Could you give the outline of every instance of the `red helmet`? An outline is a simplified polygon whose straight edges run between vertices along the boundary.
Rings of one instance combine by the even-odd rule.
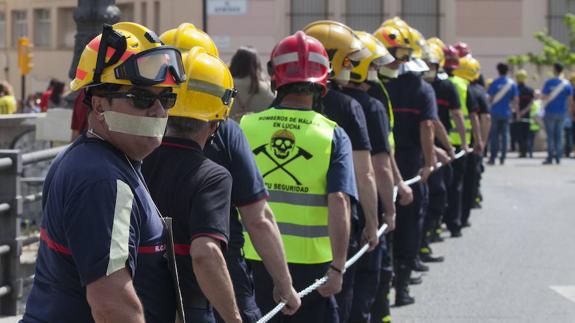
[[[445,57],[444,69],[445,68],[450,69],[454,69],[458,68],[459,64],[459,57],[457,49],[453,46],[449,45],[443,49]]]
[[[453,46],[456,50],[459,57],[461,58],[466,56],[470,54],[471,52],[470,48],[469,47],[466,43],[459,41]]]
[[[272,51],[270,61],[273,72],[272,79],[275,83],[276,88],[289,84],[307,82],[321,85],[323,89],[322,96],[327,92],[327,81],[329,73],[329,58],[323,45],[316,39],[307,35],[303,31],[299,31],[292,35],[286,37],[277,44]]]

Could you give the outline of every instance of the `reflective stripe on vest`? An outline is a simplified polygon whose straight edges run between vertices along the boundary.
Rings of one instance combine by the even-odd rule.
[[[471,123],[468,110],[467,103],[467,94],[469,83],[469,81],[457,76],[452,76],[448,78],[453,84],[457,90],[459,95],[460,101],[461,111],[463,115],[464,120],[465,136],[468,146],[471,142]],[[458,131],[457,126],[453,119],[451,119],[451,128],[449,134],[450,140],[452,144],[458,146],[462,145],[461,138]]]
[[[328,230],[327,185],[327,173],[330,162],[335,123],[313,111],[303,110],[271,108],[262,112],[243,116],[240,125],[247,138],[269,193],[269,204],[273,211],[281,233],[288,263],[310,264],[323,263],[333,260]],[[249,235],[245,234],[244,254],[247,259],[261,260],[250,240]]]
[[[388,140],[390,145],[391,151],[394,151],[395,146],[395,142],[393,133],[394,123],[394,116],[392,108],[392,103],[390,99],[389,94],[387,90],[382,82],[378,82],[378,83],[385,95],[386,99],[386,100],[385,104],[387,108],[387,112],[390,124],[390,129],[388,137]]]

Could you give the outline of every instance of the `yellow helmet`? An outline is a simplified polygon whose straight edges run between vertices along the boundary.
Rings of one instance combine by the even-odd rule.
[[[184,52],[196,46],[204,47],[208,53],[219,58],[219,53],[215,43],[209,35],[203,31],[197,28],[192,23],[182,23],[177,28],[171,29],[161,34],[160,37],[161,41],[167,45],[174,46]]]
[[[437,45],[440,49],[446,48],[446,45],[440,38],[436,37],[432,37],[426,40],[428,45],[433,44]]]
[[[443,49],[437,42],[433,41],[429,38],[426,43],[427,43],[425,49],[424,47],[423,59],[428,62],[433,64],[437,64],[441,67],[444,65],[445,61],[445,57]]]
[[[406,34],[401,29],[394,26],[389,25],[385,25],[377,29],[373,34],[389,51],[397,60],[408,61],[411,57],[413,50],[410,45],[410,40]]]
[[[469,81],[473,81],[480,77],[480,65],[478,61],[470,55],[468,55],[459,59],[459,67],[454,69],[453,74]]]
[[[188,51],[183,54],[184,60],[184,64],[186,71],[189,76],[186,80],[177,90],[177,101],[173,108],[168,110],[169,116],[191,118],[205,121],[224,120],[228,117],[230,109],[233,103],[233,99],[237,93],[234,87],[232,76],[226,64],[217,57],[209,54],[203,47],[197,46]]]
[[[397,16],[388,19],[383,22],[380,27],[383,26],[391,26],[395,27],[399,29],[408,28],[409,26],[406,22],[399,17]]]
[[[147,28],[138,24],[129,22],[122,22],[112,25],[104,25],[102,33],[90,41],[81,54],[75,76],[69,87],[74,91],[87,87],[105,83],[128,85],[155,86],[160,87],[174,87],[185,80],[185,75],[180,52],[171,46],[165,46],[154,32]]]
[[[516,74],[516,80],[519,82],[525,82],[526,78],[527,80],[528,75],[527,71],[523,69],[520,69]]]
[[[330,78],[337,78],[340,74],[344,67],[352,67],[353,61],[357,62],[370,56],[372,54],[365,48],[360,40],[349,27],[339,22],[325,20],[309,23],[303,30],[306,34],[315,38],[320,41],[326,50],[330,61],[332,70],[330,73]]]
[[[380,66],[388,64],[394,61],[395,59],[388,51],[382,43],[374,36],[364,31],[355,31],[356,34],[362,42],[364,47],[365,47],[370,51],[371,55],[367,58],[360,61],[360,64],[354,67],[351,72],[351,81],[359,83],[364,82],[368,78],[369,66],[373,64]]]

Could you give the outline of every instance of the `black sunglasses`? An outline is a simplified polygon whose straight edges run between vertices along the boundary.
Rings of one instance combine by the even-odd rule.
[[[177,94],[172,92],[164,92],[157,95],[145,92],[119,92],[117,93],[110,93],[98,94],[97,96],[108,98],[124,98],[131,99],[134,107],[140,109],[149,109],[154,104],[156,100],[159,100],[163,108],[167,110],[171,108],[176,104]]]

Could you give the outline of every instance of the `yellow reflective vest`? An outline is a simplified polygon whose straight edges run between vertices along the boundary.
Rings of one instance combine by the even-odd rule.
[[[394,126],[394,117],[392,107],[392,103],[390,99],[389,94],[385,86],[382,82],[377,82],[380,87],[385,95],[386,100],[387,101],[383,103],[386,105],[387,111],[388,116],[390,124],[390,129],[388,137],[388,140],[390,145],[391,151],[394,151],[395,145],[393,130]]]
[[[467,103],[467,94],[469,83],[469,81],[457,76],[450,76],[448,79],[453,83],[458,92],[460,100],[461,109],[464,119],[465,136],[468,146],[471,142],[471,123],[468,110]],[[451,123],[452,126],[449,132],[450,142],[451,140],[452,145],[460,146],[462,145],[461,138],[457,129],[456,124],[452,118]]]
[[[328,262],[332,260],[331,246],[328,231],[327,176],[332,150],[332,144],[336,123],[311,110],[281,109],[271,108],[262,112],[243,116],[240,125],[247,138],[269,193],[269,204],[273,211],[281,233],[288,263],[307,264],[315,264]],[[249,237],[246,233],[244,251],[246,259],[261,260],[254,248]]]

